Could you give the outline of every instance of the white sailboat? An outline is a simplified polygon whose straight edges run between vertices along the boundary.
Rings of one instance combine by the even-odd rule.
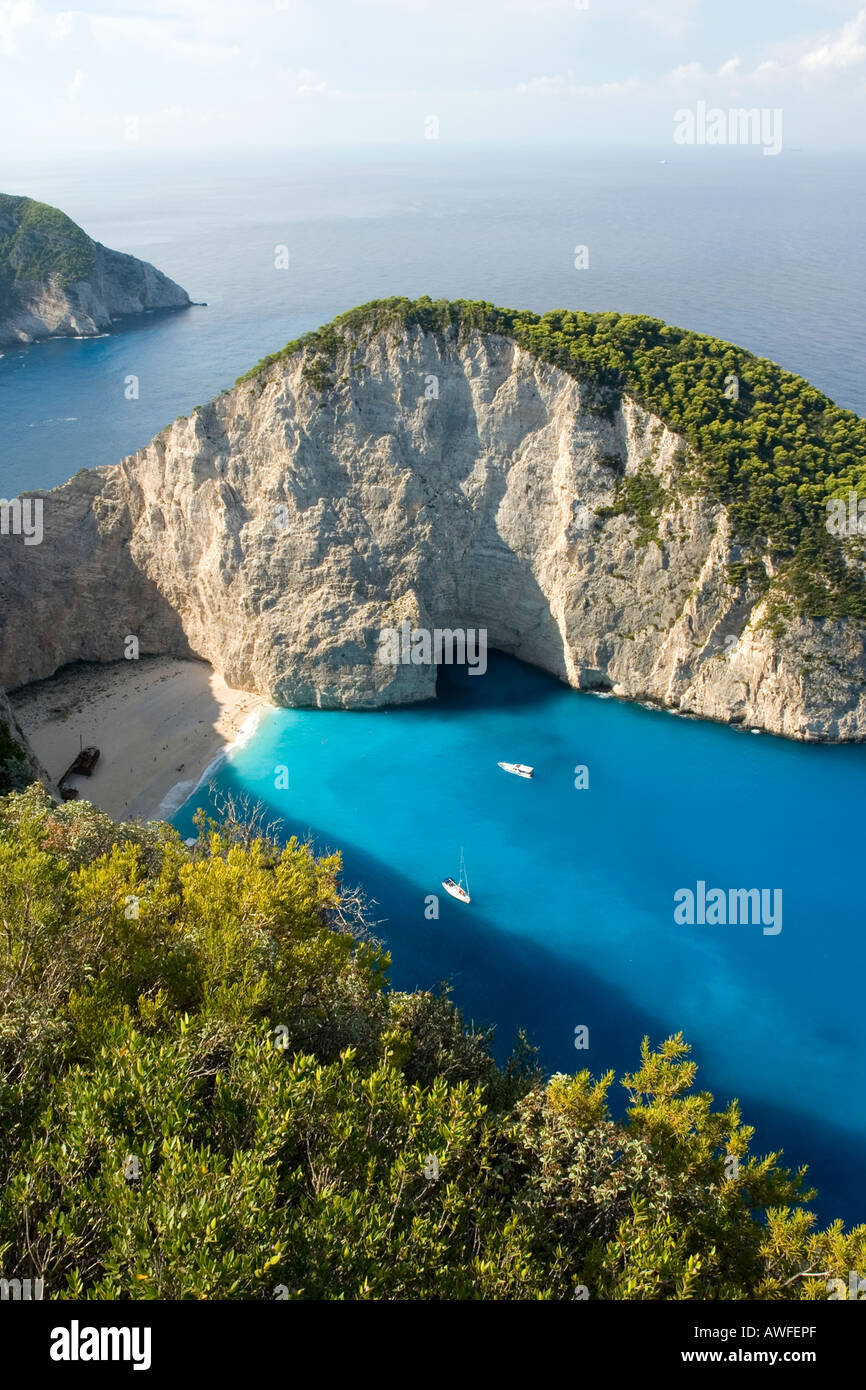
[[[460,862],[460,876],[456,884],[452,877],[442,881],[442,885],[449,894],[459,901],[467,904],[471,901],[468,891],[468,876],[466,872],[463,851],[461,847]],[[462,886],[465,878],[466,887]]]
[[[531,766],[518,763],[514,763],[499,761],[498,766],[507,772],[530,780],[533,776],[534,770]]]

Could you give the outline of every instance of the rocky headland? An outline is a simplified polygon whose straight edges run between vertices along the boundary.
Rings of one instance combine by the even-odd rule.
[[[42,494],[45,536],[39,545],[8,535],[0,545],[0,684],[8,688],[45,678],[70,661],[115,662],[130,652],[204,658],[232,685],[283,705],[365,708],[422,700],[435,695],[436,667],[378,661],[377,635],[405,621],[432,629],[486,629],[488,645],[540,666],[573,686],[802,740],[866,738],[866,621],[862,539],[833,538],[825,525],[827,495],[843,495],[863,466],[863,422],[780,368],[733,347],[636,316],[516,314],[487,305],[386,301],[354,311],[267,360],[212,402],[169,426],[139,453]]]
[[[28,198],[0,194],[0,348],[57,336],[94,336],[107,330],[116,319],[149,311],[187,308],[191,303],[186,291],[149,263],[108,248],[93,240],[62,211]]]

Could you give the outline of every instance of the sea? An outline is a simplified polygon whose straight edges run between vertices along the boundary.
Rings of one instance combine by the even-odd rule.
[[[792,1168],[808,1162],[822,1220],[866,1221],[866,1070],[860,1042],[865,964],[862,858],[866,747],[803,746],[569,690],[546,674],[494,652],[483,677],[443,666],[435,702],[377,713],[269,710],[180,809],[174,822],[188,835],[195,809],[228,790],[262,801],[282,829],[342,852],[346,881],[364,886],[376,932],[392,954],[391,980],[400,989],[447,987],[469,1021],[495,1027],[495,1050],[504,1059],[523,1030],[548,1071],[634,1069],[642,1042],[682,1032],[699,1067],[698,1081],[723,1103],[738,1097],[760,1154],[781,1149]],[[604,153],[564,150],[456,152],[429,140],[413,148],[162,159],[131,150],[122,161],[21,167],[0,159],[0,188],[59,205],[98,240],[151,261],[186,288],[198,306],[179,314],[153,314],[118,325],[104,337],[7,348],[0,359],[0,490],[7,498],[26,488],[57,486],[79,469],[116,462],[290,339],[360,302],[393,294],[464,297],[541,311],[558,307],[645,313],[740,344],[802,375],[845,407],[866,415],[866,160],[791,150],[771,160],[750,149]],[[763,889],[780,907],[774,927],[677,922],[674,895],[712,889]],[[441,879],[457,875],[463,854],[472,902],[466,907],[444,894]],[[500,759],[533,764],[531,782],[501,772]]]

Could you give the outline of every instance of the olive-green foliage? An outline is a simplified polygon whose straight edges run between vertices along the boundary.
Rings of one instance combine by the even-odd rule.
[[[326,369],[347,348],[360,359],[367,344],[378,332],[418,327],[427,332],[465,335],[472,330],[506,335],[542,360],[557,366],[588,385],[588,408],[611,414],[625,391],[686,439],[700,457],[683,484],[704,489],[727,505],[738,539],[756,555],[770,555],[777,570],[776,584],[791,602],[791,611],[816,618],[850,616],[866,620],[866,588],[861,567],[826,529],[828,497],[845,497],[851,488],[866,496],[866,420],[840,408],[801,378],[728,342],[668,325],[645,315],[554,310],[543,315],[500,308],[486,302],[394,298],[363,305],[337,317],[333,323],[305,335],[258,364],[239,381],[249,380],[285,357],[301,351],[314,360],[317,390],[331,384]],[[727,383],[736,376],[737,390]]]
[[[94,263],[94,244],[84,231],[60,210],[29,198],[0,194],[0,316],[13,312],[19,301],[19,290],[22,282],[45,282],[50,278],[62,288],[87,277]]]
[[[193,849],[163,824],[117,826],[85,802],[56,805],[36,786],[0,801],[0,1264],[4,1277],[44,1277],[46,1297],[299,1299],[490,1298],[570,1299],[583,1287],[592,1298],[661,1299],[826,1296],[826,1279],[864,1265],[866,1229],[815,1231],[801,1179],[779,1166],[777,1155],[754,1157],[736,1103],[717,1111],[709,1095],[693,1090],[694,1066],[679,1036],[653,1051],[645,1041],[638,1070],[623,1080],[629,1108],[615,1119],[607,1102],[614,1075],[541,1078],[525,1046],[501,1069],[491,1061],[488,1035],[467,1030],[447,996],[389,990],[386,956],[357,923],[347,928],[337,857],[320,858],[294,839],[285,846],[203,825]]]

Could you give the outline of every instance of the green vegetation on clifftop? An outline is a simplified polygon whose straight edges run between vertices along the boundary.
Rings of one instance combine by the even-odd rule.
[[[543,361],[558,367],[591,386],[589,407],[611,413],[625,391],[688,441],[698,455],[688,484],[703,488],[727,506],[738,539],[754,557],[769,556],[777,573],[774,582],[789,610],[815,618],[866,617],[866,595],[860,543],[844,543],[827,532],[826,499],[846,496],[850,488],[866,497],[866,420],[842,409],[800,377],[725,341],[670,326],[644,315],[556,310],[543,315],[494,307],[486,302],[395,298],[366,304],[339,316],[330,324],[303,336],[258,364],[239,381],[251,379],[278,361],[302,351],[309,360],[304,372],[314,389],[330,389],[336,356],[347,350],[360,353],[376,333],[417,327],[426,332],[465,335],[474,330],[505,335]]]
[[[826,1298],[826,1280],[865,1266],[866,1228],[815,1230],[801,1176],[786,1172],[775,1155],[752,1157],[736,1103],[717,1110],[709,1093],[694,1091],[695,1067],[681,1038],[643,1049],[637,1072],[624,1078],[627,1118],[615,1119],[608,1104],[613,1074],[540,1077],[525,1046],[503,1070],[490,1059],[487,1034],[467,1030],[447,997],[393,992],[386,985],[388,958],[370,938],[339,884],[337,856],[321,859],[293,839],[283,849],[233,819],[219,828],[203,824],[193,849],[164,823],[117,825],[85,802],[56,805],[36,786],[0,801],[0,1180],[0,1268],[6,1278],[44,1277],[46,1298],[557,1299]]]
[[[60,210],[26,197],[0,194],[0,319],[17,308],[19,288],[22,283],[44,283],[52,279],[61,288],[88,277],[94,262],[94,244],[84,231]]]

